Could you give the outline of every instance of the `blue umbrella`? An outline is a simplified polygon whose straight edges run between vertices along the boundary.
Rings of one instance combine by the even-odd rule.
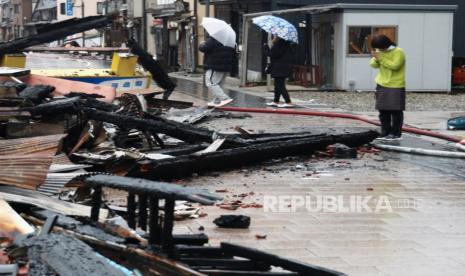
[[[298,43],[298,34],[296,29],[294,25],[282,18],[274,16],[269,15],[260,16],[252,19],[254,24],[255,24],[265,31],[272,34],[277,36],[285,40],[293,42]]]

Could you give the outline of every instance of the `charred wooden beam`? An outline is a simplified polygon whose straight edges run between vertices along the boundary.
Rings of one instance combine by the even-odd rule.
[[[38,34],[25,37],[0,44],[0,56],[10,53],[17,53],[28,47],[58,40],[74,34],[97,28],[101,28],[106,26],[114,20],[115,14],[100,16],[93,16],[82,18],[75,18],[53,24],[49,24],[46,30]]]
[[[41,235],[46,235],[50,233],[58,218],[58,215],[52,215],[46,219],[45,223],[42,228],[40,234]]]
[[[138,223],[140,228],[145,231],[147,230],[147,202],[147,196],[143,194],[140,194],[138,198],[139,202],[139,215],[138,219],[139,219]]]
[[[174,217],[174,213],[175,201],[171,199],[167,199],[165,200],[164,211],[163,225],[162,242],[162,247],[163,251],[169,253],[167,254],[172,255],[173,245],[173,237]]]
[[[208,236],[202,233],[198,234],[182,235],[174,235],[173,238],[173,243],[175,244],[192,245],[197,246],[206,244],[209,240]]]
[[[160,244],[161,242],[160,238],[161,236],[161,229],[159,215],[159,198],[156,196],[151,196],[150,199],[150,206],[149,231],[150,229],[149,236],[149,244]]]
[[[181,258],[180,261],[187,264],[191,267],[198,270],[198,269],[215,268],[220,269],[250,271],[268,271],[271,269],[270,265],[262,262],[254,261],[239,259],[233,259],[225,258],[227,259],[211,258]]]
[[[176,245],[174,249],[175,257],[178,259],[182,257],[206,257],[227,258],[225,257],[231,258],[234,256],[230,255],[225,255],[223,250],[219,247],[202,246],[180,245]]]
[[[148,131],[155,134],[161,133],[181,140],[190,143],[209,142],[210,144],[213,140],[214,132],[210,130],[189,125],[161,119],[156,120],[136,118],[129,116],[121,115],[88,108],[83,108],[82,110],[87,117],[89,119],[111,123],[125,129],[137,129],[143,131]],[[231,146],[242,146],[247,145],[247,142],[243,139],[239,137],[228,137],[225,143]]]
[[[58,218],[53,226],[58,226],[64,229],[71,230],[83,235],[87,235],[103,241],[111,242],[117,244],[121,244],[125,242],[125,239],[119,237],[108,233],[100,228],[98,224],[94,225],[87,224],[77,220],[68,216],[62,215],[51,211],[38,209],[34,209],[32,213],[35,216],[41,219],[45,219],[47,221],[54,217]]]
[[[136,194],[145,194],[149,196],[156,196],[162,198],[174,200],[186,200],[192,202],[196,202],[207,205],[213,205],[216,200],[220,200],[221,198],[211,193],[197,189],[185,187],[169,183],[157,182],[141,179],[126,177],[103,175],[94,175],[85,178],[84,182],[88,185],[94,188],[99,187],[107,187],[127,191]]]
[[[128,219],[127,217],[128,225],[129,227],[133,229],[137,228],[136,227],[136,209],[135,194],[131,192],[129,192],[127,198],[127,213]]]
[[[159,179],[186,176],[195,173],[206,171],[230,169],[278,158],[290,156],[310,155],[319,150],[324,150],[330,145],[336,143],[346,144],[352,146],[360,146],[368,143],[378,137],[378,133],[372,130],[355,133],[336,135],[326,135],[286,141],[277,141],[252,145],[243,147],[226,149],[200,155],[186,155],[168,159],[158,160],[144,160],[139,162],[139,168],[135,167],[128,175],[151,179]]]
[[[153,79],[159,86],[168,91],[172,91],[175,89],[176,85],[171,79],[166,72],[158,62],[154,59],[152,55],[145,51],[141,46],[137,44],[134,40],[130,39],[128,42],[128,45],[131,49],[132,53],[136,54],[139,58],[138,60],[140,64],[141,64],[143,68],[151,73]]]
[[[273,266],[278,266],[290,271],[299,273],[299,275],[331,276],[342,276],[346,274],[332,270],[317,266],[310,265],[302,262],[297,261],[284,258],[278,256],[254,249],[243,246],[222,242],[220,246],[227,253],[240,257],[249,259],[255,262],[264,262]]]
[[[97,186],[93,187],[94,190],[92,196],[92,204],[91,215],[90,217],[92,221],[97,222],[99,218],[100,207],[102,202],[102,186]]]
[[[273,272],[251,271],[240,271],[230,270],[210,269],[199,269],[199,272],[203,273],[210,276],[296,276],[300,274],[293,272]]]
[[[71,236],[56,234],[50,234],[48,235],[41,235],[27,239],[23,243],[28,249],[29,269],[28,273],[31,275],[69,275],[70,271],[75,275],[125,275],[122,270],[116,268],[108,263],[103,256],[99,255],[89,246],[83,242]]]
[[[43,116],[61,114],[65,113],[76,114],[79,109],[80,104],[81,106],[81,101],[80,97],[74,97],[70,98],[62,99],[55,101],[53,101],[32,107],[23,109],[29,111],[34,117],[39,115]]]

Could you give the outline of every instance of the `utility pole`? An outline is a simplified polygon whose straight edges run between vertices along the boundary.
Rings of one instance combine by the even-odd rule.
[[[206,8],[205,13],[206,17],[210,17],[210,0],[205,0],[205,10]]]
[[[147,39],[148,41],[147,34],[147,14],[145,10],[146,8],[146,0],[142,0],[142,20],[141,25],[142,23],[141,30],[141,35],[142,43],[142,47],[146,50],[148,46],[148,44]],[[133,5],[135,6],[134,3]]]
[[[194,74],[197,70],[198,62],[198,0],[194,0],[194,24],[193,36],[194,58],[194,66],[193,70]]]
[[[84,0],[81,0],[81,18],[84,18]],[[82,32],[82,47],[85,47],[85,32]]]

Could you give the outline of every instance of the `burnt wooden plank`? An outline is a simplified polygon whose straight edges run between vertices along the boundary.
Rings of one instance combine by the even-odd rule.
[[[92,187],[96,187],[100,186],[105,187],[123,190],[137,194],[145,194],[149,196],[156,196],[167,199],[176,200],[184,200],[201,203],[207,205],[211,205],[221,198],[209,192],[198,189],[185,187],[169,183],[151,181],[149,180],[126,177],[103,175],[95,175],[91,176],[85,177],[84,182]]]
[[[175,255],[178,259],[182,257],[207,257],[226,258],[230,258],[233,256],[231,255],[227,256],[229,255],[224,254],[224,251],[219,247],[202,246],[180,245],[175,245],[174,250]]]
[[[81,110],[87,117],[89,119],[111,123],[123,129],[136,129],[153,133],[154,134],[165,134],[172,137],[189,143],[212,142],[215,132],[204,128],[195,127],[191,125],[180,123],[159,118],[157,120],[151,119],[137,118],[130,116],[123,115],[97,110],[90,108],[82,108]],[[225,144],[232,146],[243,146],[249,143],[240,137],[232,136],[227,136]]]
[[[58,40],[67,36],[71,35],[96,28],[101,28],[111,23],[115,17],[112,13],[111,15],[99,16],[93,16],[82,18],[74,18],[53,24],[49,24],[45,30],[38,34],[24,37],[0,44],[0,56],[10,53],[17,53],[26,48],[32,46],[44,43]]]
[[[254,261],[238,259],[234,259],[226,258],[228,259],[212,258],[181,258],[180,261],[187,264],[192,268],[198,270],[211,268],[232,270],[245,271],[269,271],[271,268],[271,266],[265,263]]]
[[[241,271],[229,270],[207,269],[200,269],[199,272],[206,274],[210,276],[239,276],[237,275],[243,276],[241,275],[248,276],[292,276],[299,275],[298,273],[292,272],[272,272],[250,271]]]
[[[122,271],[110,265],[104,257],[98,254],[89,246],[83,242],[73,237],[59,234],[50,234],[46,235],[41,235],[24,240],[24,246],[28,247],[29,269],[29,275],[50,275],[51,270],[60,275],[110,275],[121,276],[125,275]]]
[[[324,150],[330,145],[336,143],[347,144],[351,146],[361,146],[374,140],[379,134],[375,131],[368,130],[360,132],[336,135],[319,135],[315,137],[309,137],[302,139],[293,139],[286,141],[276,141],[235,148],[224,149],[215,152],[207,153],[198,156],[191,154],[168,159],[158,160],[144,160],[139,162],[139,168],[135,167],[128,175],[151,179],[169,178],[186,176],[199,172],[230,169],[278,158],[281,158],[289,156],[312,155],[315,151]]]
[[[202,245],[207,244],[209,240],[208,236],[203,233],[199,233],[201,234],[193,234],[177,235],[173,235],[173,243],[175,244],[194,245]]]
[[[250,248],[243,246],[222,242],[220,246],[226,252],[235,256],[249,259],[255,262],[263,262],[269,264],[273,266],[278,266],[293,272],[297,272],[301,275],[328,276],[342,276],[346,274],[339,272],[321,267],[308,264],[302,262],[281,257],[255,249]]]
[[[111,242],[118,244],[123,244],[125,241],[125,239],[111,234],[106,232],[106,231],[95,226],[84,223],[71,217],[56,213],[51,211],[34,208],[31,213],[38,218],[41,219],[47,220],[52,217],[57,216],[58,218],[54,225],[64,228],[63,229],[71,230],[77,233],[84,235],[90,236],[102,241],[106,241]]]

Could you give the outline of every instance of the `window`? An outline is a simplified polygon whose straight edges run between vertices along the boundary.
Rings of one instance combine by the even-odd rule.
[[[60,13],[61,15],[65,15],[66,13],[66,3],[60,3]]]
[[[97,2],[97,14],[103,14],[104,7],[104,3],[102,2]]]
[[[349,28],[349,32],[348,51],[349,55],[369,55],[371,52],[371,40],[373,36],[379,34],[383,34],[390,38],[393,42],[397,42],[397,27],[393,26],[351,26]]]

